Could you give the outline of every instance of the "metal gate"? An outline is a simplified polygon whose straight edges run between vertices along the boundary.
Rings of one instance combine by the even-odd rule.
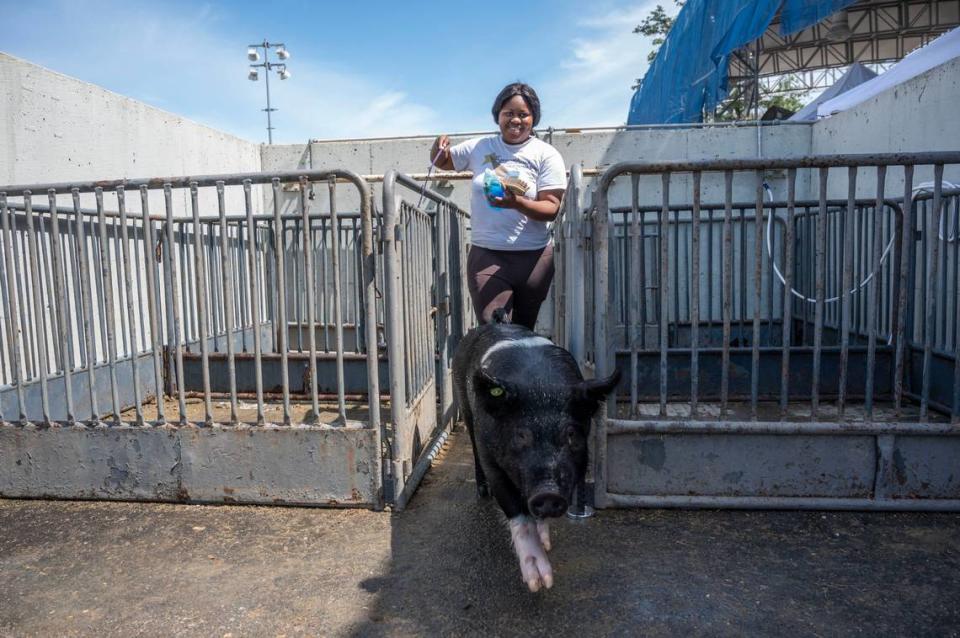
[[[384,213],[381,240],[384,245],[387,341],[389,345],[392,436],[392,459],[395,501],[398,510],[405,506],[453,424],[455,412],[451,375],[452,358],[457,344],[469,326],[470,316],[465,279],[466,231],[467,214],[449,200],[419,184],[406,175],[392,171],[384,177],[383,190]],[[434,205],[430,211],[420,206],[425,203]]]
[[[786,159],[617,164],[606,171],[595,189],[592,228],[586,239],[593,257],[591,314],[595,319],[585,356],[602,376],[617,366],[625,373],[618,399],[610,399],[596,427],[594,460],[595,500],[599,506],[909,509],[952,510],[960,508],[960,360],[957,342],[957,192],[943,189],[944,168],[956,173],[960,153],[828,156]],[[931,176],[930,193],[916,195],[913,185]],[[786,196],[780,201],[768,193],[772,182]],[[737,203],[744,192],[752,192],[752,201]],[[611,206],[613,198],[630,205]]]
[[[201,176],[0,187],[2,329],[0,333],[0,451],[13,460],[0,466],[0,495],[310,504],[404,508],[455,418],[449,368],[454,348],[470,322],[465,299],[466,214],[444,197],[425,191],[416,205],[397,196],[398,188],[420,189],[408,176],[387,175],[383,219],[374,214],[368,183],[347,170]]]

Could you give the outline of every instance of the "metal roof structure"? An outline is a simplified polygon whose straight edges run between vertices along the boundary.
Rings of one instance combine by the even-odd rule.
[[[731,104],[739,100],[749,103],[747,113],[754,108],[759,95],[826,89],[839,79],[851,64],[858,62],[877,70],[882,70],[918,47],[926,44],[952,28],[960,25],[960,0],[861,0],[823,20],[790,35],[783,35],[780,15],[776,16],[759,39],[731,53],[728,72],[730,90],[728,97],[716,111],[721,114]]]

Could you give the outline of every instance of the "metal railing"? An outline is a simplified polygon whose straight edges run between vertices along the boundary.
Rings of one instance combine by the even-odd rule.
[[[256,424],[265,423],[264,361],[278,359],[283,423],[291,423],[290,356],[307,355],[302,390],[312,408],[297,421],[316,422],[319,412],[317,361],[327,355],[336,360],[337,422],[345,422],[344,316],[352,322],[354,356],[366,359],[365,393],[369,398],[369,427],[380,429],[378,361],[377,341],[376,263],[372,209],[368,185],[352,172],[330,171],[240,174],[1,187],[3,296],[2,366],[6,391],[0,391],[4,420],[47,424],[128,420],[123,411],[135,409],[135,423],[145,424],[143,403],[151,399],[157,404],[151,423],[213,423],[213,397],[229,400],[229,415],[219,415],[218,422],[239,423],[238,401],[245,394],[256,398]],[[342,213],[336,205],[337,182],[347,182],[359,193],[361,212],[346,214],[346,233],[339,231]],[[331,214],[311,212],[306,190],[314,183],[328,187]],[[203,400],[202,416],[190,416],[186,399],[193,393]],[[297,353],[290,353],[290,315],[297,321]],[[176,415],[165,412],[164,393],[176,396]],[[293,277],[302,296],[284,294],[287,277]],[[243,215],[227,214],[228,203],[242,202]],[[316,329],[302,330],[301,313],[308,326],[320,325],[321,345],[316,344]],[[354,295],[345,299],[340,281],[349,281]],[[85,210],[79,203],[92,195],[97,207]],[[109,409],[102,405],[102,392],[110,386]],[[35,205],[35,193],[44,193],[47,205]],[[150,213],[160,199],[164,213]],[[74,206],[57,205],[64,195]],[[108,213],[105,198],[117,209]]]
[[[608,374],[616,364],[623,372],[630,403],[619,410],[615,398],[608,401],[596,431],[594,471],[598,504],[636,505],[765,506],[717,497],[628,496],[607,491],[609,435],[700,434],[859,434],[879,437],[877,477],[873,498],[846,500],[844,506],[898,508],[887,501],[895,434],[960,434],[960,359],[956,349],[957,251],[947,236],[935,238],[932,229],[949,229],[946,210],[957,211],[942,191],[944,165],[960,165],[960,152],[888,155],[848,155],[766,160],[734,160],[618,164],[607,170],[597,184],[591,241],[593,256],[592,342],[598,375]],[[637,176],[658,176],[661,205],[658,211],[636,206]],[[609,190],[618,177],[631,176],[635,205],[625,210],[609,206]],[[765,171],[786,171],[787,199],[783,202],[764,201]],[[732,184],[737,173],[752,177],[756,196],[752,207],[734,203]],[[671,179],[684,172],[692,178],[687,206],[672,205]],[[930,196],[913,198],[914,173],[920,169],[933,171],[934,187]],[[820,194],[813,203],[797,199],[798,173],[808,171]],[[702,202],[707,180],[722,179],[724,202]],[[825,506],[816,499],[777,499],[771,496],[767,505]],[[849,194],[845,200],[827,197],[838,172]],[[875,180],[874,197],[858,197],[858,178]],[[779,220],[783,225],[764,246],[768,227]],[[891,199],[887,186],[892,174],[899,197]],[[952,501],[930,506],[952,508]],[[948,419],[953,425],[929,423]]]

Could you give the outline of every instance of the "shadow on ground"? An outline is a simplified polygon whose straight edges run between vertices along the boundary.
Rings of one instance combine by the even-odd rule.
[[[556,585],[549,591],[530,595],[521,581],[503,520],[493,501],[475,499],[469,438],[460,433],[438,468],[430,474],[408,510],[393,517],[391,565],[387,574],[363,581],[362,589],[379,594],[370,615],[352,631],[359,635],[568,635],[579,636],[666,635],[960,635],[960,577],[960,515],[793,512],[670,511],[604,511],[585,522],[563,520],[552,529]]]
[[[522,585],[501,516],[493,502],[475,500],[469,439],[458,431],[406,512],[392,515],[359,510],[0,500],[0,636],[238,636],[575,635],[960,635],[960,515],[685,511],[605,511],[585,523],[562,522],[553,529],[556,586],[533,596]]]

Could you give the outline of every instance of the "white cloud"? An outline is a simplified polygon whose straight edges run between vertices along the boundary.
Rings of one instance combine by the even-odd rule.
[[[58,2],[58,20],[52,26],[51,40],[75,43],[58,50],[38,49],[33,60],[68,75],[72,75],[203,124],[257,142],[266,140],[264,68],[258,82],[247,81],[246,40],[225,35],[220,15],[209,5],[197,5],[190,11],[173,11],[155,3],[106,0],[94,11],[80,3]],[[271,106],[279,110],[273,114],[274,142],[304,142],[311,138],[409,134],[428,131],[432,110],[413,101],[396,86],[384,86],[375,78],[330,60],[321,66],[299,57],[291,45],[290,79],[282,82],[274,71],[270,78]],[[99,18],[105,14],[112,16],[107,26]]]
[[[621,9],[583,17],[578,25],[583,35],[571,41],[566,56],[555,65],[555,70],[540,82],[540,92],[545,114],[543,124],[558,127],[620,125],[625,122],[632,92],[631,87],[645,72],[648,65],[646,56],[652,49],[649,39],[633,33],[633,29],[657,5],[657,0],[647,0],[636,7],[626,10]]]

